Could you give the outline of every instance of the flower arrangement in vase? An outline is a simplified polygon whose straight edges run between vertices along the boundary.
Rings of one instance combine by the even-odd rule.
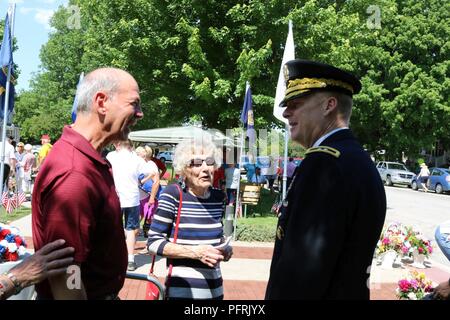
[[[391,269],[396,259],[397,255],[402,253],[401,249],[404,241],[405,233],[404,227],[399,223],[394,222],[390,224],[386,227],[382,233],[377,245],[375,253],[382,265],[382,269]]]

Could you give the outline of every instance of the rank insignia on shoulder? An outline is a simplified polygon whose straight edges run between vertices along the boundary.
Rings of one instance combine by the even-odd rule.
[[[333,156],[337,158],[339,158],[340,154],[342,154],[338,150],[331,147],[325,146],[317,146],[319,147],[314,147],[310,148],[305,152],[305,156],[312,153],[319,152],[326,153]]]
[[[284,237],[284,231],[282,227],[280,226],[278,226],[276,233],[277,239],[282,240]]]

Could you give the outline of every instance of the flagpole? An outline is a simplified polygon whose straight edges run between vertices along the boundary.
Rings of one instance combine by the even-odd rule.
[[[235,241],[236,237],[237,214],[240,207],[240,196],[241,172],[241,168],[242,162],[241,162],[244,149],[244,136],[245,126],[243,123],[242,127],[241,140],[241,144],[239,158],[238,162],[239,164],[239,182],[237,187],[236,198],[236,205],[234,218],[233,237],[233,241]],[[246,83],[246,87],[245,92],[247,95],[247,91],[249,86],[250,85],[248,81]]]
[[[284,163],[283,168],[282,191],[282,199],[286,198],[287,180],[287,168],[288,152],[289,128],[288,124],[287,119],[282,116],[283,110],[279,106],[284,97],[286,88],[286,81],[284,72],[283,67],[287,61],[295,59],[295,48],[293,34],[293,25],[291,20],[289,20],[288,33],[284,49],[282,61],[280,69],[274,103],[274,108],[273,113],[276,118],[281,121],[285,122],[284,149]]]
[[[5,100],[3,112],[3,117],[2,140],[1,156],[0,181],[4,182],[3,181],[4,175],[5,153],[6,132],[7,120],[8,122],[7,115],[9,106],[10,84],[11,76],[12,62],[8,67],[6,86]],[[14,25],[15,7],[15,2],[12,5],[10,24],[10,27],[11,51],[12,49]],[[2,195],[3,193],[4,186],[2,183]],[[8,179],[6,182],[6,186],[8,186]],[[15,168],[11,168],[11,170],[15,170]],[[8,189],[8,187],[5,188]]]
[[[239,169],[238,167],[239,173],[239,182],[237,187],[236,198],[236,204],[234,218],[233,236],[233,240],[236,240],[236,236],[237,216],[238,210],[240,210],[240,194],[241,174],[241,167],[242,163],[241,163],[244,146],[244,127],[242,127],[241,140],[241,144],[239,158],[238,163],[239,161]]]

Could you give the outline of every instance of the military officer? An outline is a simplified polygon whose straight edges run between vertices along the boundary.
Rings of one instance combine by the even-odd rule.
[[[381,179],[372,161],[348,128],[352,109],[352,96],[360,91],[361,83],[354,75],[330,65],[306,60],[292,60],[285,64],[286,92],[280,107],[286,107],[283,116],[288,119],[292,139],[307,148],[306,157],[297,169],[284,201],[277,228],[275,247],[270,270],[270,276],[266,292],[266,299],[369,299],[368,281],[373,254],[383,226],[386,212],[386,197]]]

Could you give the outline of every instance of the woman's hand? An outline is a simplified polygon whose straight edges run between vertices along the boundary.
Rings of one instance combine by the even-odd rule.
[[[220,261],[224,260],[224,256],[221,251],[217,249],[210,245],[201,245],[196,247],[195,248],[195,252],[196,250],[198,260],[199,260],[210,267],[214,267],[217,266]]]

